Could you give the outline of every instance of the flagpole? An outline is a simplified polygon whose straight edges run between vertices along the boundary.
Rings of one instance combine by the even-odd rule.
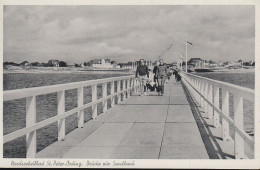
[[[186,43],[186,65],[185,63],[186,69],[186,74],[187,72],[187,40]]]

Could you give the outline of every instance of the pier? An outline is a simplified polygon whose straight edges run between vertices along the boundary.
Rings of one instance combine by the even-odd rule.
[[[139,97],[139,82],[132,76],[127,76],[97,80],[57,85],[45,87],[40,87],[16,90],[4,91],[4,101],[26,98],[26,127],[3,136],[4,143],[11,141],[19,137],[26,135],[27,147],[27,158],[83,158],[118,159],[241,159],[254,158],[254,138],[250,136],[244,131],[243,116],[243,101],[244,99],[254,103],[254,90],[249,89],[230,84],[201,77],[186,73],[182,73],[182,81],[178,83],[172,78],[165,86],[165,96],[157,96],[156,92],[148,92],[147,96]],[[36,96],[50,93],[57,93],[58,101],[58,115],[36,123]],[[36,130],[55,122],[58,122],[58,141],[54,143],[37,153],[36,152]],[[65,112],[65,90],[77,89],[78,93],[77,97],[78,107]],[[66,135],[65,134],[65,118],[73,114],[78,114],[78,128]],[[84,87],[91,86],[92,92],[92,101],[83,105],[83,93]],[[229,111],[229,93],[233,93],[234,103],[234,119],[230,118]],[[92,119],[84,124],[84,109],[92,106]],[[102,84],[102,98],[97,99],[97,85]],[[97,103],[102,103],[102,113],[97,115]],[[235,131],[234,140],[229,133],[229,128],[234,128]],[[108,82],[112,90],[110,94],[107,93]],[[109,109],[107,103],[108,99],[112,101]],[[221,96],[222,102],[221,110],[219,100]],[[218,95],[220,90],[222,96]]]

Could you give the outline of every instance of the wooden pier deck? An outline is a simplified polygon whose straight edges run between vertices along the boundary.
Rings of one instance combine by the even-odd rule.
[[[83,128],[79,128],[66,135],[65,141],[59,141],[54,143],[48,147],[37,153],[36,158],[82,158],[115,159],[208,159],[209,157],[198,127],[193,115],[183,88],[181,83],[176,83],[173,79],[165,85],[165,96],[157,96],[156,92],[148,92],[147,96],[140,97],[138,93],[112,108],[105,113],[100,114],[97,118],[84,124]]]

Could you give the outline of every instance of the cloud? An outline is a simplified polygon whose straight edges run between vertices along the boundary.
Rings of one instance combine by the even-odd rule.
[[[21,61],[25,60],[46,62],[48,59],[55,58],[62,60],[72,60],[78,62],[83,62],[95,58],[113,58],[119,61],[125,61],[142,58],[155,60],[172,43],[173,47],[163,55],[166,61],[175,61],[185,50],[185,40],[193,41],[194,46],[189,48],[189,57],[199,57],[207,59],[220,60],[254,60],[255,17],[254,6],[4,6],[4,61]]]

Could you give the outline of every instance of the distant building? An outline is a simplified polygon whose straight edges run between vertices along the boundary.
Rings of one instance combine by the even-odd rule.
[[[213,67],[217,67],[219,65],[215,62],[213,62],[208,64],[210,65],[208,66]]]
[[[111,61],[111,63],[113,66],[113,68],[120,68],[120,65],[116,64],[118,63],[114,61]]]
[[[29,62],[28,61],[24,61],[19,65],[24,66],[29,66]]]
[[[96,68],[113,68],[113,64],[111,64],[110,59],[96,59],[89,61],[87,64],[87,66],[90,66]]]
[[[244,60],[238,60],[238,64],[239,62],[241,66],[242,66],[244,62],[242,61]]]
[[[226,67],[230,67],[241,66],[241,62],[225,62],[224,65]]]
[[[129,62],[127,63],[119,63],[120,67],[120,68],[129,69],[133,69],[134,65],[133,67],[133,62]]]
[[[200,58],[191,58],[187,63],[187,65],[191,65],[195,67],[196,68],[201,68],[203,66],[204,60],[203,60]]]
[[[59,67],[59,60],[52,60],[54,59],[50,60],[49,61],[48,63],[52,66]]]
[[[249,61],[249,65],[252,65],[250,66],[254,65],[255,62],[253,61]]]
[[[42,65],[38,62],[34,62],[30,63],[30,66],[40,66]]]
[[[67,61],[66,64],[68,67],[75,67],[75,63],[73,62]]]

